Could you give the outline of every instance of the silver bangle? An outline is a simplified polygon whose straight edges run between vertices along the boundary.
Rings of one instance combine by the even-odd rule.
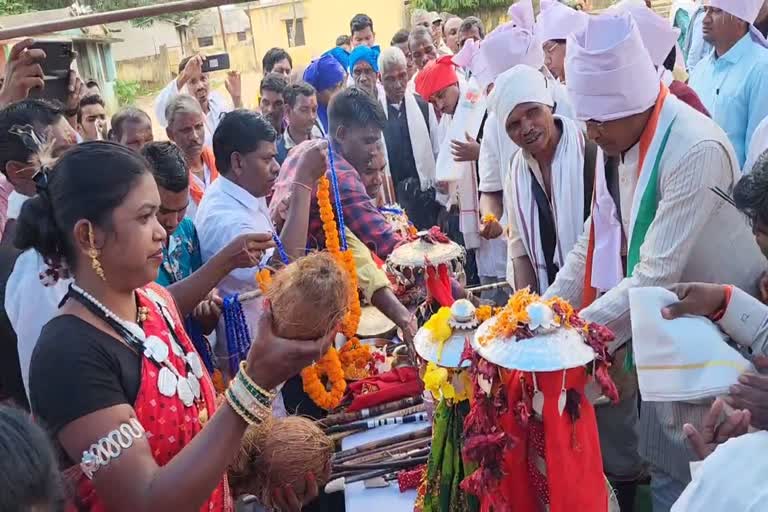
[[[81,469],[87,478],[91,480],[96,472],[102,467],[108,465],[112,459],[117,459],[121,454],[123,450],[131,447],[136,439],[144,437],[145,429],[136,418],[132,418],[126,423],[122,423],[117,429],[113,430],[95,443],[91,445],[89,449],[83,452],[82,458],[80,464]]]

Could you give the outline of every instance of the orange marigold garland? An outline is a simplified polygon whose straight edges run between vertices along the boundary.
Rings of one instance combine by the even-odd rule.
[[[324,358],[314,365],[306,368],[302,371],[304,390],[317,405],[328,410],[338,406],[346,389],[345,371],[341,360],[354,361],[354,366],[348,365],[351,369],[359,365],[359,360],[367,354],[370,361],[370,350],[360,350],[359,341],[355,336],[361,316],[361,308],[358,291],[357,274],[352,253],[348,250],[341,251],[340,236],[331,202],[331,186],[327,176],[322,176],[318,183],[317,198],[324,232],[326,249],[347,272],[350,282],[350,305],[342,325],[342,331],[349,341],[350,346],[342,348],[342,360],[335,348],[331,348]],[[330,391],[323,385],[321,379],[322,374],[326,376],[331,385]]]
[[[349,380],[356,380],[370,376],[369,367],[372,359],[371,348],[369,345],[363,345],[357,338],[353,338],[345,344],[339,352],[341,362],[345,377]]]
[[[271,283],[272,279],[271,274],[269,270],[264,268],[257,273],[256,280],[259,287],[262,293],[262,294],[266,294],[268,288]]]
[[[337,407],[341,401],[346,390],[346,382],[337,350],[331,347],[321,360],[317,362],[313,365],[305,368],[301,373],[303,384],[303,389],[314,403],[325,410],[331,410]],[[326,386],[321,379],[322,375],[326,377],[331,386],[330,392],[326,388]]]

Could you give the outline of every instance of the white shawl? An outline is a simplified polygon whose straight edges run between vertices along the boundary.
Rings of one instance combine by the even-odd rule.
[[[432,141],[427,123],[413,93],[406,92],[404,97],[405,111],[414,160],[420,181],[421,190],[425,191],[434,186],[435,180],[435,157],[432,148]],[[388,119],[388,107],[385,93],[378,96],[385,113]]]
[[[552,186],[552,196],[550,200],[555,225],[557,242],[553,261],[562,269],[567,255],[575,245],[584,228],[584,190],[583,175],[585,139],[575,122],[565,117],[554,115],[562,123],[563,131],[551,165]],[[538,207],[532,193],[532,182],[534,178],[526,159],[526,152],[521,150],[514,157],[506,180],[511,186],[515,218],[522,241],[536,274],[540,293],[544,293],[550,284],[541,241]]]
[[[460,211],[460,229],[463,235],[466,249],[477,249],[481,244],[480,229],[478,172],[476,162],[457,162],[452,159],[451,140],[465,140],[465,133],[477,138],[486,110],[486,98],[473,79],[468,82],[459,79],[460,93],[459,102],[450,121],[440,147],[440,153],[437,160],[436,177],[437,181],[446,181],[450,183],[448,196],[438,194],[437,199],[449,209],[458,200]]]

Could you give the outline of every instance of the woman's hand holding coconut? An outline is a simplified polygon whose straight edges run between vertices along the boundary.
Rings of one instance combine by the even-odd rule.
[[[246,362],[246,372],[253,381],[264,389],[274,389],[281,384],[299,373],[305,367],[320,359],[329,350],[337,329],[333,329],[321,338],[313,340],[295,340],[282,338],[274,334],[272,326],[272,313],[270,303],[265,301],[265,305],[256,324],[251,347]]]
[[[333,329],[321,338],[313,340],[295,340],[278,337],[273,331],[273,319],[270,302],[266,300],[260,316],[256,324],[251,347],[246,362],[246,373],[256,384],[266,389],[273,389],[297,374],[303,369],[321,358],[331,346],[337,329]],[[289,483],[281,482],[279,486],[270,488],[269,496],[261,496],[266,505],[282,512],[298,512],[306,505],[319,496],[318,476],[310,472],[305,475],[303,485],[298,485],[294,482]],[[327,480],[327,475],[323,475],[323,481]],[[309,427],[315,428],[309,421]],[[281,479],[275,478],[273,482]],[[297,493],[297,488],[302,490]]]

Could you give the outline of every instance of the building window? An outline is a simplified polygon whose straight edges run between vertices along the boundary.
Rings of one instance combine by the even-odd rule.
[[[247,35],[245,31],[240,31],[242,32],[237,32],[237,40],[241,42],[244,41],[246,41],[247,37]]]
[[[202,48],[206,47],[210,47],[214,45],[214,41],[213,36],[208,36],[204,37],[199,37],[198,40],[198,46]]]
[[[305,40],[303,24],[303,19],[296,19],[294,28],[294,20],[285,20],[288,42],[289,47],[303,46],[306,45]]]

